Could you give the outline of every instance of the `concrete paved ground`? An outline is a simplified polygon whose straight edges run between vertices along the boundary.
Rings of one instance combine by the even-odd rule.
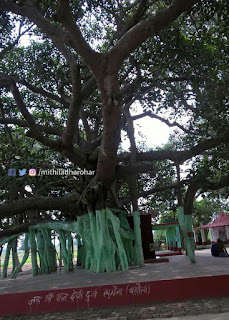
[[[176,320],[228,320],[229,318],[229,311],[228,313],[214,314],[206,314],[191,316],[178,317],[174,317],[171,319]],[[170,320],[171,318],[164,318],[164,320]]]
[[[90,320],[94,319],[101,320],[144,320],[155,319],[190,320],[229,320],[229,298],[218,298],[216,299],[203,299],[196,301],[191,301],[167,303],[157,303],[145,305],[129,306],[120,307],[100,308],[79,310],[72,312],[65,312],[41,314],[36,314],[17,316],[8,316],[0,317],[0,320]]]
[[[197,264],[191,264],[187,256],[173,256],[169,257],[170,263],[148,264],[140,268],[132,268],[127,272],[120,272],[97,274],[79,268],[71,273],[60,272],[47,275],[41,275],[33,278],[31,272],[26,271],[19,275],[17,279],[10,279],[8,278],[0,280],[0,294],[18,292],[76,287],[96,286],[109,284],[135,282],[168,279],[229,274],[229,258],[215,258],[210,255],[210,249],[196,251],[197,260]],[[187,320],[229,320],[229,296],[228,298],[204,299],[197,301],[188,301],[168,303],[156,303],[145,305],[118,307],[77,310],[73,312],[68,312],[26,315],[20,316],[10,316],[0,317],[0,320],[66,320],[74,319],[81,320],[101,319],[118,320],[160,319]]]
[[[209,249],[196,251],[197,263],[191,264],[187,256],[169,256],[169,262],[152,264],[147,264],[142,267],[131,267],[129,271],[125,272],[120,271],[109,273],[94,273],[81,268],[76,268],[73,272],[67,273],[63,270],[59,272],[46,275],[41,275],[33,277],[30,271],[21,272],[16,279],[11,279],[8,277],[4,279],[0,279],[0,294],[19,292],[46,290],[50,290],[62,288],[73,288],[108,285],[115,284],[129,283],[169,279],[196,277],[216,275],[225,275],[229,274],[229,258],[212,257]]]

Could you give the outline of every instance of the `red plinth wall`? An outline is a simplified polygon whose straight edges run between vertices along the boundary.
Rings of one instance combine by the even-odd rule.
[[[215,297],[222,297],[229,296],[229,275],[223,275],[221,276],[215,276],[179,279],[135,283],[99,286],[65,289],[7,294],[0,295],[0,316],[9,315],[26,314],[48,312],[54,312],[75,310],[79,308],[85,308],[117,306],[126,305],[151,303],[156,302],[166,302]]]

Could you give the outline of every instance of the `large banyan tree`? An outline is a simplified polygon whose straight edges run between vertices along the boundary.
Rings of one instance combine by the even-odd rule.
[[[121,269],[126,271],[129,265],[143,263],[139,222],[139,197],[145,197],[157,192],[174,189],[178,202],[178,215],[186,249],[193,263],[192,206],[197,190],[219,189],[228,185],[227,164],[229,132],[228,127],[228,2],[224,0],[211,1],[183,0],[154,1],[148,0],[105,1],[101,0],[0,0],[1,39],[0,87],[1,181],[0,218],[2,222],[1,239],[11,236],[8,241],[9,251],[15,247],[15,235],[26,232],[25,244],[28,249],[28,238],[31,249],[40,252],[40,256],[53,257],[51,230],[58,231],[67,270],[71,270],[70,232],[77,233],[82,244],[78,260],[83,266],[97,272]],[[134,121],[148,116],[176,129],[176,139],[165,148],[147,150],[137,145]],[[18,169],[35,168],[44,170],[61,169],[81,170],[79,176],[18,176]],[[196,162],[185,181],[180,175],[180,165],[191,159]],[[55,262],[41,258],[44,270],[55,271]],[[133,213],[134,231],[130,227],[123,210],[128,208]],[[121,145],[126,133],[130,143],[129,151],[124,152]],[[6,176],[9,168],[17,168],[17,176]],[[51,220],[69,221],[66,225]],[[152,135],[158,134],[152,128]],[[33,261],[36,270],[36,256]],[[171,166],[177,170],[169,171]]]

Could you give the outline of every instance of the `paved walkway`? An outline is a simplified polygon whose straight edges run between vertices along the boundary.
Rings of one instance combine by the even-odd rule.
[[[45,314],[37,314],[17,316],[10,316],[0,317],[0,320],[89,320],[93,319],[126,320],[135,320],[160,319],[185,320],[229,320],[229,298],[218,298],[216,299],[205,299],[197,301],[192,301],[168,303],[161,303],[146,305],[130,306],[120,307],[102,308],[79,310],[72,312],[51,313]]]
[[[197,263],[194,264],[190,263],[189,259],[186,255],[178,256],[169,256],[169,262],[164,263],[146,264],[142,267],[131,267],[127,272],[119,271],[108,273],[95,273],[78,267],[72,272],[66,273],[63,269],[61,272],[53,273],[46,275],[39,275],[35,277],[32,276],[31,272],[26,271],[17,275],[17,279],[11,279],[8,277],[4,279],[0,279],[0,294],[33,291],[52,290],[62,288],[75,288],[107,285],[128,283],[143,282],[170,279],[224,275],[229,275],[229,258],[222,258],[212,257],[209,249],[205,249],[196,252]]]
[[[127,272],[119,272],[98,274],[82,269],[77,269],[71,273],[60,272],[47,275],[41,275],[33,278],[30,272],[23,272],[15,279],[0,279],[0,294],[16,292],[23,292],[28,291],[91,286],[97,286],[109,284],[148,281],[167,279],[184,278],[203,276],[220,275],[224,275],[229,273],[229,258],[215,258],[210,255],[210,249],[196,251],[197,260],[197,264],[191,264],[187,256],[175,256],[169,257],[169,263],[147,264],[143,267],[139,268],[132,268]],[[72,312],[51,313],[16,316],[8,316],[0,317],[0,320],[72,320],[85,320],[98,319],[121,320],[162,319],[185,320],[229,320],[229,296],[228,298],[206,299],[195,301],[191,301],[167,303],[155,303],[147,305],[89,309],[83,309]]]

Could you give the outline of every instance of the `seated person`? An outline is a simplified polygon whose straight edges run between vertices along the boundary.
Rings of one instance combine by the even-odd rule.
[[[223,257],[227,257],[228,255],[227,251],[221,239],[219,238],[218,238],[216,243],[213,244],[211,250],[212,255],[218,257],[216,256]]]
[[[211,248],[211,252],[212,256],[216,256],[215,257],[219,256],[219,253],[217,249],[217,243],[213,243]]]

